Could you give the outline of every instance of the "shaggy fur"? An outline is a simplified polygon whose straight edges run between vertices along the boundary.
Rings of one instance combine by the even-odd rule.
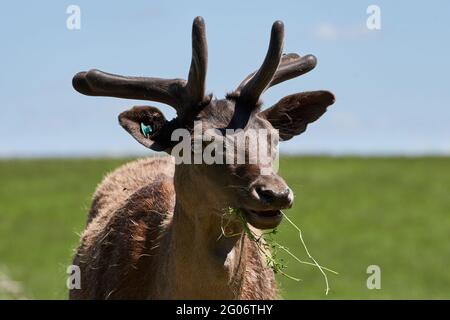
[[[193,240],[197,237],[202,237],[190,223],[184,220],[184,211],[175,209],[174,174],[174,164],[171,157],[138,160],[125,165],[108,175],[100,185],[95,193],[86,228],[81,238],[81,243],[75,255],[73,263],[81,268],[81,289],[71,289],[70,299],[164,299],[168,298],[245,299],[276,299],[276,292],[273,272],[265,266],[265,262],[255,245],[244,236],[234,238],[231,243],[226,243],[225,247],[230,247],[225,254],[226,258],[222,259],[213,250],[205,253],[192,254],[191,250],[198,245]],[[219,219],[210,224],[212,237],[204,238],[201,246],[213,248],[221,242],[216,239],[221,234]],[[192,249],[180,253],[186,246]]]
[[[242,209],[250,224],[260,229],[274,228],[281,220],[273,220],[268,213],[292,207],[293,194],[283,179],[272,169],[276,147],[270,143],[268,156],[259,154],[258,164],[224,163],[228,155],[244,154],[249,159],[250,142],[224,149],[226,154],[217,153],[221,161],[211,164],[175,164],[171,157],[139,160],[123,166],[106,177],[95,193],[87,224],[73,262],[81,268],[81,289],[71,289],[70,299],[276,299],[274,275],[256,244],[244,235],[242,222],[236,218],[226,220],[226,236],[222,235],[223,210],[229,207]],[[316,59],[313,55],[282,54],[284,30],[283,23],[279,20],[273,24],[268,52],[261,67],[245,79],[234,92],[219,100],[205,94],[205,82],[207,66],[207,47],[204,20],[197,16],[192,26],[192,59],[188,80],[138,77],[125,77],[95,70],[77,73],[72,80],[74,88],[85,95],[114,97],[155,101],[171,105],[177,112],[177,117],[168,122],[160,110],[151,106],[138,106],[119,114],[119,123],[140,143],[148,148],[169,153],[176,147],[170,136],[177,129],[193,129],[195,121],[202,121],[203,130],[215,128],[215,138],[226,132],[227,141],[234,139],[238,134],[227,133],[227,129],[272,132],[276,129],[284,141],[303,132],[308,124],[319,118],[334,101],[334,96],[326,90],[296,94],[284,98],[267,110],[261,111],[260,95],[269,87],[306,73],[315,67]],[[141,133],[142,124],[153,128],[150,135]],[[252,148],[260,146],[257,142],[252,144]]]

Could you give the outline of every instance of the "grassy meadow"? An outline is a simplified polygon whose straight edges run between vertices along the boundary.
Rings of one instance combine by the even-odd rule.
[[[294,191],[296,198],[294,208],[285,212],[301,227],[310,252],[322,265],[338,271],[339,275],[328,274],[332,292],[326,297],[324,279],[316,268],[287,259],[287,273],[303,280],[297,283],[282,276],[278,277],[283,298],[288,299],[357,299],[392,299],[450,298],[450,158],[364,158],[342,157],[283,157],[280,163],[280,171]],[[53,160],[0,160],[0,298],[66,299],[65,271],[84,225],[91,195],[104,175],[129,159],[57,159]],[[278,242],[285,245],[299,257],[307,259],[296,231],[284,221],[277,235]],[[378,265],[381,269],[381,289],[369,290],[366,286],[368,265]]]

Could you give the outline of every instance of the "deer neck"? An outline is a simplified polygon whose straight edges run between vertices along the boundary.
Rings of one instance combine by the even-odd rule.
[[[245,237],[241,237],[243,227],[237,222],[231,222],[226,229],[227,237],[222,234],[223,221],[222,210],[216,205],[208,200],[208,196],[197,194],[195,189],[191,185],[188,190],[177,190],[177,183],[175,183],[177,192],[175,208],[172,221],[166,235],[165,248],[160,248],[166,253],[163,273],[167,276],[168,283],[165,294],[170,298],[227,299],[233,299],[238,298],[242,288],[246,260],[245,255]],[[180,193],[188,196],[181,196]]]

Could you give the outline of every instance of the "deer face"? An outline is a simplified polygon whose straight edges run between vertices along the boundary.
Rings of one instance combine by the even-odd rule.
[[[168,121],[159,109],[149,106],[137,106],[119,115],[119,122],[138,142],[155,151],[164,151],[175,156],[177,163],[175,182],[177,190],[184,189],[180,196],[190,195],[193,187],[202,197],[194,201],[207,201],[213,195],[210,200],[219,208],[235,207],[243,211],[249,223],[260,229],[274,228],[280,223],[282,215],[280,210],[291,207],[293,202],[293,193],[273,167],[278,141],[285,141],[304,132],[308,124],[318,119],[334,101],[334,95],[327,91],[304,92],[287,96],[269,108],[262,111],[260,97],[263,92],[274,85],[306,73],[315,67],[316,59],[313,55],[282,54],[284,31],[283,23],[278,21],[273,24],[268,52],[260,69],[252,73],[231,93],[219,101],[204,93],[207,64],[207,46],[203,18],[198,17],[194,20],[192,32],[192,59],[188,80],[133,77],[125,77],[94,70],[78,73],[73,80],[73,87],[82,94],[158,101],[174,107],[178,117]]]

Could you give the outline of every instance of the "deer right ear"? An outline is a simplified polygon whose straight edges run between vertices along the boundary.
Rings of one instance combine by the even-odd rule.
[[[149,106],[136,106],[131,109],[124,112],[119,115],[119,121],[120,125],[136,139],[140,143],[146,147],[156,151],[163,151],[168,148],[168,144],[164,140],[167,135],[165,133],[167,127],[169,123],[159,109]]]
[[[279,135],[282,140],[286,141],[297,135],[303,133],[306,129],[308,124],[314,122],[319,118],[327,111],[327,107],[333,104],[335,100],[334,96],[331,92],[325,91],[314,91],[310,92],[303,92],[287,96],[283,98],[273,106],[261,112],[260,115],[271,123],[273,127],[279,131]]]

